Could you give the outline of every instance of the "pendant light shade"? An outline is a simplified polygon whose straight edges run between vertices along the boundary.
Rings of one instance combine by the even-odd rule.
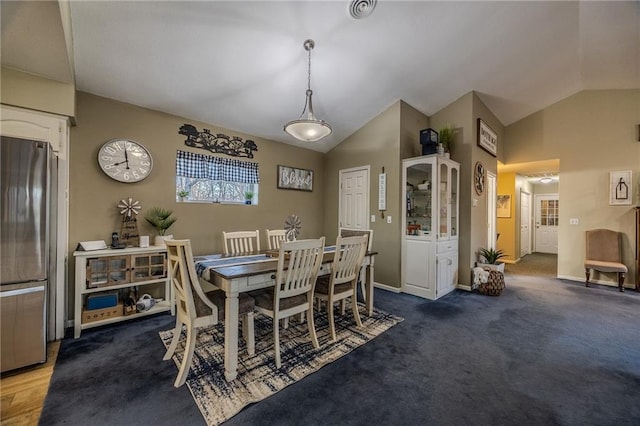
[[[308,39],[303,43],[305,50],[309,51],[308,58],[308,86],[306,93],[305,107],[299,119],[288,122],[283,128],[286,132],[298,140],[311,142],[319,140],[329,135],[332,131],[331,126],[323,120],[319,120],[314,116],[312,102],[312,91],[310,87],[311,63],[311,51],[314,47],[314,40]]]

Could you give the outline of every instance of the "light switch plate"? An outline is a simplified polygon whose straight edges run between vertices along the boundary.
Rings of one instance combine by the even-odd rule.
[[[390,224],[392,223],[392,218],[391,216],[387,216],[387,223]]]
[[[570,218],[570,225],[578,225],[579,223],[579,219],[577,218]]]
[[[376,217],[375,215],[371,215],[371,220],[370,220],[372,223],[375,222]]]

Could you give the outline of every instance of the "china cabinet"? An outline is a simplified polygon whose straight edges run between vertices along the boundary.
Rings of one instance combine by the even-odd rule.
[[[117,322],[132,318],[168,311],[172,309],[169,279],[167,271],[166,246],[153,246],[146,248],[137,247],[122,249],[112,249],[89,251],[75,251],[75,300],[74,337],[78,338],[84,329]],[[136,290],[141,294],[149,293],[157,302],[148,310],[137,313],[135,307],[129,314],[123,307],[123,295]],[[102,309],[89,309],[89,299],[99,300],[109,300]]]
[[[403,210],[402,264],[401,273],[402,287],[404,292],[433,300],[443,296],[456,288],[458,275],[459,179],[459,163],[437,155],[428,155],[403,160],[402,172],[403,186],[405,193]]]

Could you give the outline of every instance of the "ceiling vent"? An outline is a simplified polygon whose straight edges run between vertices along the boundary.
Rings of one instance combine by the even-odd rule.
[[[362,19],[368,17],[372,13],[376,6],[378,0],[352,0],[349,5],[349,12],[351,17],[355,19]]]

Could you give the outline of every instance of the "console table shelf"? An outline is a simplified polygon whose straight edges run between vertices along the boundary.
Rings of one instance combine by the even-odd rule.
[[[112,249],[89,251],[75,251],[75,296],[74,337],[78,339],[82,330],[168,311],[172,311],[170,282],[167,271],[167,251],[165,246],[153,246],[146,248],[137,247],[122,249]],[[161,300],[147,310],[124,315],[124,310],[122,306],[123,299],[118,295],[118,305],[107,307],[103,309],[86,310],[87,296],[103,294],[108,295],[121,292],[125,288],[138,288],[141,293],[154,293],[153,297]],[[100,319],[92,318],[83,323],[83,314],[94,312]]]

